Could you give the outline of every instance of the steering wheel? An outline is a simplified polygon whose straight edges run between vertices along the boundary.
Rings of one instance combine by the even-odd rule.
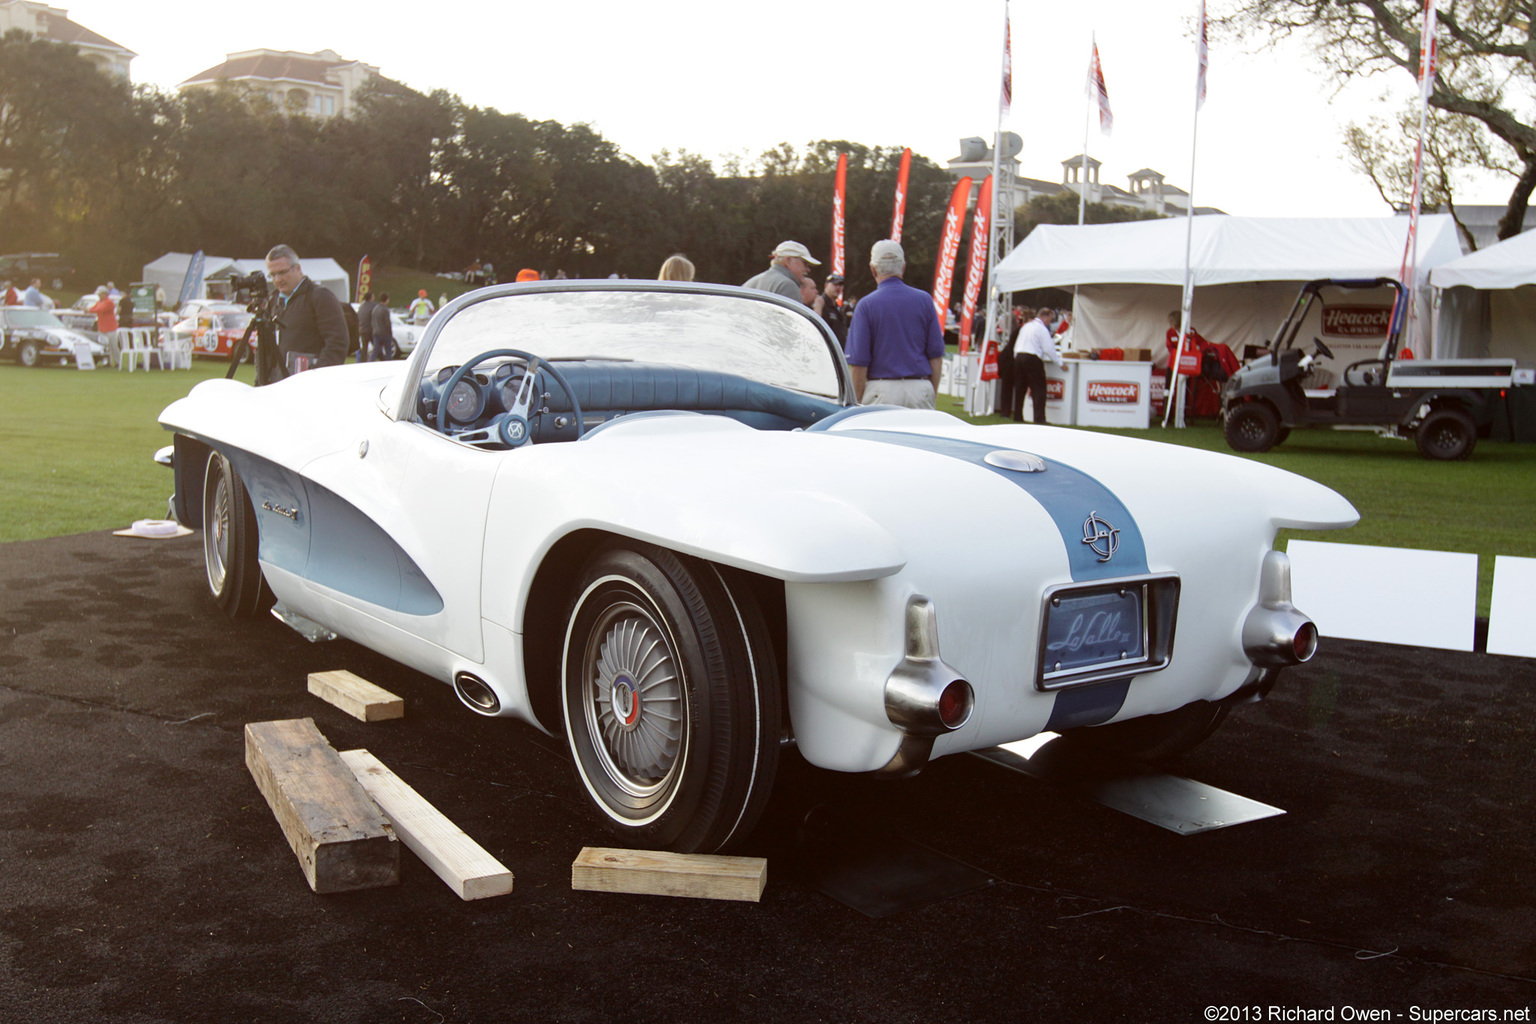
[[[564,376],[551,364],[528,352],[510,349],[498,349],[480,353],[457,368],[440,392],[437,428],[441,433],[452,435],[448,427],[448,398],[459,383],[479,364],[494,358],[509,358],[521,360],[526,370],[510,408],[496,421],[500,439],[510,447],[520,447],[532,439],[530,416],[544,415],[545,409],[532,409],[535,398],[542,398],[537,393],[537,374],[542,369],[559,385],[571,403],[578,439],[584,432],[584,420],[576,393]]]
[[[1335,358],[1333,354],[1326,344],[1323,343],[1321,339],[1314,337],[1314,344],[1318,354],[1326,358],[1331,359]]]

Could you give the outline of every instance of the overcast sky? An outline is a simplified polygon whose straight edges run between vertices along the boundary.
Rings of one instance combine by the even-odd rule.
[[[55,0],[74,20],[136,52],[133,81],[171,87],[237,51],[258,48],[311,52],[328,48],[420,90],[446,89],[472,104],[567,123],[587,122],[631,155],[647,161],[663,149],[751,156],[778,143],[841,138],[870,145],[907,146],[940,164],[957,155],[960,137],[990,136],[996,127],[1003,0],[825,0],[804,4],[739,4],[714,0],[629,0],[370,3],[313,2],[288,6],[202,0]],[[1062,160],[1082,151],[1087,108],[1084,87],[1092,38],[1097,38],[1115,118],[1112,136],[1091,130],[1088,153],[1103,161],[1102,181],[1125,188],[1129,173],[1150,166],[1181,187],[1190,187],[1196,0],[1014,0],[1012,10],[1014,103],[1004,128],[1023,136],[1022,174],[1059,182]],[[1352,118],[1391,113],[1414,89],[1406,74],[1371,81],[1337,97],[1300,47],[1254,53],[1262,41],[1212,41],[1208,98],[1199,118],[1195,202],[1247,216],[1385,215],[1390,212],[1367,179],[1350,169],[1340,150],[1341,128]],[[1503,203],[1510,185],[1492,181],[1463,201]]]

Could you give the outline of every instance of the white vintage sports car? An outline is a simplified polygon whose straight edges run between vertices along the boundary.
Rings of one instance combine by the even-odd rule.
[[[1282,668],[1312,656],[1317,630],[1290,603],[1288,560],[1272,548],[1277,529],[1348,527],[1358,515],[1343,497],[1311,481],[1233,456],[1067,429],[1018,425],[975,427],[940,412],[856,406],[839,344],[811,311],[767,293],[722,286],[613,281],[498,285],[461,296],[433,319],[409,362],[353,364],[307,372],[260,389],[221,379],[202,383],[160,416],[174,437],[177,518],[203,530],[208,587],[230,616],[272,610],[308,636],[340,634],[452,685],[471,712],[524,719],[567,738],[578,778],[597,815],[632,845],[712,852],[744,838],[765,803],[785,744],[825,769],[911,775],[932,758],[1058,731],[1076,743],[1149,759],[1187,749],[1213,731],[1233,705],[1264,696]]]

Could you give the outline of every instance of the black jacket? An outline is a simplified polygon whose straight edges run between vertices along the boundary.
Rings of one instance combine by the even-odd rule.
[[[300,352],[319,355],[318,366],[335,366],[345,362],[349,344],[349,335],[340,300],[328,290],[317,286],[306,276],[294,290],[285,306],[279,294],[272,297],[272,313],[278,332],[280,364],[286,366],[289,353]]]

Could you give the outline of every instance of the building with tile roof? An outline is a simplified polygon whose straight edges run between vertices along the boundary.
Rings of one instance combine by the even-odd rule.
[[[241,83],[266,96],[278,107],[323,118],[348,114],[354,108],[356,91],[366,82],[380,73],[378,68],[360,61],[346,59],[329,49],[311,53],[265,49],[256,49],[228,54],[224,62],[197,74],[179,84],[178,89],[212,88],[223,82]]]
[[[1081,194],[1086,186],[1088,202],[1145,210],[1168,216],[1182,215],[1187,212],[1190,199],[1188,192],[1167,182],[1163,173],[1149,168],[1142,168],[1128,176],[1129,189],[1103,183],[1100,178],[1102,162],[1090,156],[1077,154],[1060,161],[1063,171],[1060,183],[1019,175],[1017,158],[1008,158],[1014,173],[1014,209],[1020,209],[1035,198],[1067,192]],[[985,138],[960,139],[961,154],[947,162],[947,166],[954,177],[971,176],[975,185],[972,195],[992,170],[992,151]],[[1195,207],[1196,214],[1222,213],[1214,207]]]
[[[71,20],[66,10],[31,0],[0,0],[0,35],[16,28],[35,37],[74,46],[85,59],[104,72],[129,79],[130,63],[138,54]]]

